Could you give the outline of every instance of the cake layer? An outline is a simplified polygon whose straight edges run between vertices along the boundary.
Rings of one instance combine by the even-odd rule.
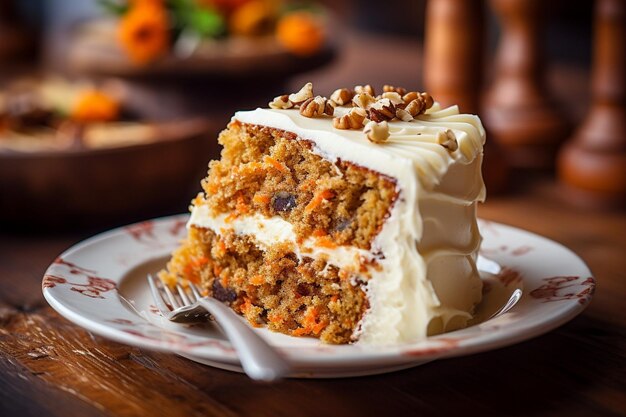
[[[397,196],[396,184],[394,180],[381,174],[345,161],[329,161],[311,151],[311,142],[285,131],[267,127],[240,123],[235,120],[220,136],[219,140],[224,146],[221,161],[212,161],[208,177],[203,184],[205,197],[197,201],[195,205],[205,205],[215,215],[223,213],[229,214],[232,218],[249,213],[258,213],[270,218],[280,217],[293,225],[293,230],[299,240],[303,240],[313,235],[328,235],[337,245],[351,245],[364,249],[370,249],[371,242],[380,230]]]
[[[241,215],[231,219],[225,214],[212,215],[210,209],[205,205],[199,205],[194,208],[189,222],[189,226],[209,229],[218,234],[226,232],[232,232],[241,236],[253,236],[257,245],[261,249],[266,249],[278,243],[286,243],[300,260],[304,257],[316,259],[322,259],[337,267],[358,269],[360,264],[373,261],[374,257],[371,252],[354,246],[337,245],[326,236],[316,237],[312,236],[303,241],[298,240],[292,224],[278,216],[268,218],[258,213],[247,215]]]
[[[181,276],[200,284],[212,296],[226,303],[243,315],[254,325],[266,325],[272,330],[298,336],[315,336],[328,343],[348,343],[368,305],[361,285],[356,285],[337,268],[321,260],[314,260],[306,256],[299,258],[292,251],[292,244],[280,243],[266,246],[257,242],[253,236],[225,231],[222,235],[207,229],[191,226],[186,240],[176,252],[167,267],[169,274]]]

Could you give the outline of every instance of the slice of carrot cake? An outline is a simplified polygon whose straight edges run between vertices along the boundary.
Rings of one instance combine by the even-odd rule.
[[[267,109],[237,112],[218,140],[224,147],[219,161],[212,161],[200,194],[193,200],[186,241],[176,250],[161,277],[167,281],[187,280],[200,284],[208,294],[230,305],[254,325],[295,336],[312,336],[332,344],[353,342],[379,344],[406,342],[466,326],[481,295],[481,284],[475,263],[481,239],[476,224],[476,202],[484,199],[485,189],[481,174],[482,153],[485,134],[478,116],[460,114],[456,106],[443,109],[427,94],[386,86],[378,97],[370,86],[336,90],[329,99],[314,95],[310,82],[299,91],[274,98]]]

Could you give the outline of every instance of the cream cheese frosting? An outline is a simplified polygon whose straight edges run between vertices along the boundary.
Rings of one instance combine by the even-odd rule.
[[[460,113],[456,106],[443,109],[436,104],[410,122],[397,121],[389,122],[389,140],[381,144],[370,143],[360,131],[334,129],[330,118],[310,118],[302,116],[297,110],[258,109],[236,113],[232,120],[289,131],[314,144],[313,151],[330,161],[345,160],[396,179],[399,196],[370,251],[344,246],[333,249],[315,247],[314,240],[308,239],[298,245],[290,224],[279,218],[264,218],[257,214],[240,218],[228,224],[219,216],[212,216],[202,204],[194,206],[188,227],[208,227],[218,233],[225,228],[233,227],[236,233],[253,235],[261,246],[283,241],[292,242],[298,256],[323,257],[331,264],[341,267],[351,264],[361,258],[372,258],[376,252],[379,268],[370,270],[371,278],[363,284],[370,305],[353,336],[361,344],[392,344],[417,340],[432,334],[465,326],[481,296],[481,283],[475,265],[480,239],[476,222],[476,202],[485,199],[485,189],[481,174],[482,152],[486,134],[478,117]],[[452,131],[459,145],[453,152],[438,143],[439,134],[448,130]],[[337,107],[334,116],[341,116],[349,111],[349,107]]]
[[[253,236],[257,245],[266,248],[277,243],[289,243],[293,245],[293,251],[299,258],[308,257],[315,259],[324,258],[327,262],[340,268],[357,268],[362,259],[373,259],[372,252],[351,246],[338,246],[334,249],[318,246],[315,238],[309,238],[298,244],[292,224],[286,221],[279,216],[274,216],[269,218],[257,213],[240,216],[234,219],[228,219],[228,214],[211,215],[209,208],[204,205],[198,205],[193,208],[189,224],[197,227],[210,229],[218,234],[225,230],[233,230],[236,234]]]

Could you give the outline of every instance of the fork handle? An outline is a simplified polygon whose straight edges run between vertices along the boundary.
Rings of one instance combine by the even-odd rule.
[[[248,376],[255,380],[272,381],[280,378],[286,374],[290,368],[286,360],[260,336],[239,318],[229,307],[217,300],[209,297],[203,297],[198,300],[199,304],[215,317],[216,321],[226,334],[237,353],[243,369]]]

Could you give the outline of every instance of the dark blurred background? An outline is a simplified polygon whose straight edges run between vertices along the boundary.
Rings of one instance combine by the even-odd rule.
[[[0,111],[6,126],[27,125],[33,120],[9,113],[23,92],[14,85],[27,78],[47,86],[50,77],[63,79],[55,84],[56,103],[67,104],[63,111],[54,108],[54,123],[44,126],[56,144],[37,148],[45,142],[29,131],[0,131],[0,208],[6,219],[43,218],[33,208],[46,203],[46,218],[55,225],[91,223],[95,212],[109,224],[184,210],[206,171],[207,161],[220,155],[215,138],[235,111],[266,105],[273,96],[297,90],[304,82],[313,81],[317,94],[329,95],[337,88],[369,83],[380,89],[384,83],[428,92],[445,105],[459,104],[461,111],[480,114],[489,134],[484,173],[491,196],[523,190],[528,177],[549,178],[563,185],[574,204],[592,207],[621,206],[625,187],[623,125],[619,120],[624,113],[623,40],[623,5],[613,0],[554,1],[518,0],[463,1],[363,0],[296,2],[272,0],[144,0],[126,1],[0,0],[0,93]],[[93,113],[103,98],[87,111],[90,120],[77,120],[72,114],[86,84],[114,103],[115,116]],[[597,167],[607,165],[602,160],[591,163],[583,148],[601,156],[609,149],[620,149],[615,171],[597,173]],[[131,21],[130,13],[144,3],[158,4],[154,17],[144,12],[143,22]],[[594,53],[602,49],[603,60],[602,80],[591,82]],[[586,139],[588,127],[594,125],[594,136],[622,136],[620,140]],[[165,35],[154,32],[162,11],[167,11]],[[94,207],[92,195],[107,195],[110,207]],[[613,106],[608,112],[593,106],[600,102]],[[175,128],[182,123],[198,123],[188,130]],[[594,34],[594,27],[605,27],[603,38]],[[55,194],[64,196],[63,204],[53,204]],[[43,105],[29,101],[31,113]],[[137,55],[153,47],[151,55]],[[106,169],[116,165],[116,175]],[[170,129],[159,127],[170,122]]]

